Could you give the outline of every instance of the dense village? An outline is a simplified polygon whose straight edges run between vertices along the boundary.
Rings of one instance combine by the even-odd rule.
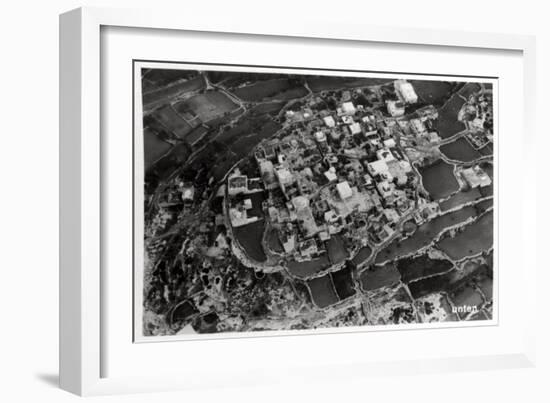
[[[146,296],[147,334],[208,333],[231,331],[288,330],[330,327],[491,319],[492,309],[492,160],[493,127],[492,88],[481,85],[461,87],[460,106],[452,112],[461,129],[446,135],[439,122],[447,104],[438,107],[420,100],[413,83],[400,78],[387,84],[322,91],[306,95],[279,112],[280,129],[257,145],[229,169],[219,183],[198,184],[197,178],[177,174],[166,184],[146,232],[146,248],[149,255],[151,285]],[[484,224],[483,239],[474,246],[455,246],[464,232]],[[464,140],[476,155],[468,159],[443,150]],[[170,226],[170,243],[164,231]]]

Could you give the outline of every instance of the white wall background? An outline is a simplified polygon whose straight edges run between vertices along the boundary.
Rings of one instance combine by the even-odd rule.
[[[547,138],[550,134],[544,124],[549,110],[550,38],[548,14],[543,1],[526,0],[513,2],[469,0],[450,2],[434,0],[404,0],[382,1],[350,0],[343,2],[318,0],[300,3],[296,0],[259,1],[221,0],[194,1],[142,0],[84,1],[60,0],[51,1],[25,0],[3,4],[0,16],[0,117],[1,210],[0,231],[0,296],[1,300],[0,361],[0,400],[7,402],[75,402],[75,397],[57,389],[58,259],[58,14],[81,5],[121,7],[179,7],[182,13],[218,13],[231,18],[232,13],[248,13],[253,18],[279,18],[283,24],[286,13],[309,14],[326,20],[347,18],[365,24],[457,29],[532,34],[537,36],[538,93],[537,97],[539,156],[527,169],[539,172],[541,208],[548,195]],[[549,401],[550,366],[548,312],[548,273],[541,270],[539,299],[541,324],[539,334],[539,365],[537,369],[390,378],[384,377],[351,381],[345,384],[314,384],[288,388],[281,387],[133,396],[92,398],[99,401],[132,402],[172,401],[231,402],[317,401],[321,402],[356,401],[443,401],[447,402],[484,401]],[[542,252],[545,248],[543,229],[548,222],[548,213],[539,210],[540,227],[538,240]],[[547,262],[540,260],[541,269],[547,269]]]

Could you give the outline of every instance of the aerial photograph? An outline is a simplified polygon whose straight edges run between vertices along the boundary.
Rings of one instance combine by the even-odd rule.
[[[135,259],[141,268],[133,273],[140,278],[139,332],[144,337],[252,332],[293,331],[336,328],[445,323],[458,326],[493,320],[493,208],[494,168],[493,81],[489,79],[449,79],[425,76],[312,71],[247,70],[205,65],[198,70],[184,64],[165,66],[159,63],[150,66],[137,64],[139,95],[135,100],[141,123],[133,136],[140,139],[138,167],[144,178],[134,192],[144,195],[135,211],[143,228],[143,245]]]

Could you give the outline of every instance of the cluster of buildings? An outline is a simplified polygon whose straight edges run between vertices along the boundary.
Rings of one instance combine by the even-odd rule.
[[[413,142],[418,146],[424,145],[429,147],[435,145],[442,140],[434,129],[432,122],[438,118],[438,114],[437,109],[430,105],[417,110],[415,114],[417,116],[410,119],[400,119],[395,122],[399,127],[399,129],[404,145],[409,145]]]
[[[361,247],[367,242],[379,243],[391,236],[405,213],[414,207],[417,179],[410,164],[396,142],[395,135],[403,130],[395,118],[389,118],[379,110],[355,104],[351,95],[334,110],[324,109],[313,111],[306,105],[307,113],[293,112],[293,116],[300,113],[300,121],[288,126],[286,132],[277,138],[263,143],[256,148],[254,156],[260,176],[254,181],[260,181],[266,195],[262,208],[271,227],[276,229],[282,248],[281,254],[300,260],[308,260],[325,252],[327,242],[337,234],[350,239],[349,244]],[[240,226],[256,220],[247,213],[247,206],[245,200],[233,205],[229,213],[232,223]],[[249,178],[234,172],[228,179],[228,195],[247,194]],[[411,84],[403,80],[399,80],[394,83],[396,92],[404,104],[418,101]],[[423,133],[428,131],[420,127],[430,114],[426,112],[426,116],[408,124]],[[302,119],[307,114],[308,119]]]
[[[245,175],[241,174],[237,167],[229,176],[227,182],[227,192],[230,197],[230,203],[228,211],[229,218],[232,226],[237,227],[243,226],[257,221],[261,219],[261,215],[252,213],[254,206],[251,195],[263,191],[263,189],[260,178],[249,178]]]
[[[475,149],[481,149],[489,143],[493,141],[493,134],[492,130],[493,126],[493,121],[492,92],[485,90],[479,93],[472,95],[464,106],[461,113],[468,128],[469,132],[466,137]]]
[[[469,168],[461,169],[460,174],[464,181],[468,184],[470,188],[474,188],[483,187],[491,185],[492,181],[490,177],[478,164],[474,166]]]
[[[411,83],[410,83],[405,80],[396,80],[394,83],[395,92],[397,96],[397,100],[387,100],[386,103],[388,113],[393,117],[403,116],[405,113],[405,109],[407,104],[414,104],[418,102],[418,97]]]

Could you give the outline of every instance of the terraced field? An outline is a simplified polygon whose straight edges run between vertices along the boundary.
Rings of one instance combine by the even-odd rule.
[[[474,149],[468,141],[463,137],[462,137],[452,142],[444,145],[440,147],[441,152],[448,158],[454,161],[466,162],[470,162],[476,160],[482,156],[478,151]]]
[[[402,240],[396,239],[378,254],[376,258],[376,263],[382,263],[389,260],[393,260],[400,256],[405,256],[415,252],[433,242],[434,238],[445,229],[454,225],[459,224],[476,215],[476,209],[470,206],[437,217],[419,226],[415,233],[409,237]]]
[[[419,170],[422,176],[422,183],[424,187],[434,200],[436,200],[447,197],[459,189],[459,185],[454,175],[454,169],[453,165],[448,164],[441,160],[437,162],[425,167],[420,168]]]
[[[449,99],[445,105],[438,110],[439,116],[435,123],[435,127],[438,132],[440,137],[444,139],[452,136],[466,129],[466,126],[458,120],[458,114],[464,103],[464,99],[456,94]]]
[[[450,257],[455,260],[463,259],[465,257],[475,255],[492,247],[493,245],[493,213],[491,211],[486,213],[473,223],[467,226],[454,237],[446,237],[439,242],[436,246]]]

